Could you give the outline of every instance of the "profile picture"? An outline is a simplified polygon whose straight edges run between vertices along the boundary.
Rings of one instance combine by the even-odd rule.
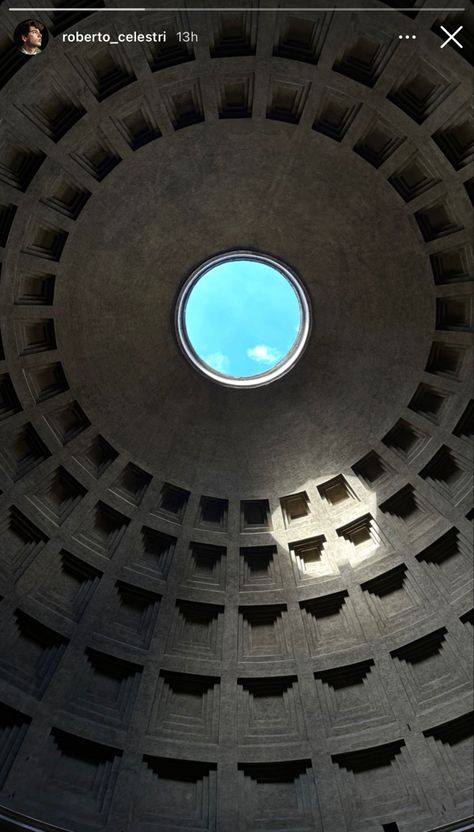
[[[33,19],[28,19],[19,23],[15,29],[13,38],[16,45],[20,52],[28,56],[39,55],[46,47],[49,39],[48,32],[44,24],[37,20]]]

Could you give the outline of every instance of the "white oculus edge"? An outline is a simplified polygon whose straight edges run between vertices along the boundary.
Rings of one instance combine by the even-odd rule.
[[[179,345],[190,363],[204,376],[224,386],[236,388],[253,388],[269,384],[287,374],[295,365],[305,350],[311,330],[312,322],[311,307],[307,293],[298,277],[288,266],[272,256],[244,250],[236,250],[216,256],[206,261],[197,268],[184,283],[179,294],[176,306],[175,325]],[[300,326],[295,340],[290,350],[274,367],[261,373],[245,377],[230,376],[217,371],[205,363],[192,346],[186,327],[186,306],[192,291],[199,280],[208,272],[217,266],[237,260],[249,261],[261,263],[275,269],[289,281],[296,295],[300,310]]]

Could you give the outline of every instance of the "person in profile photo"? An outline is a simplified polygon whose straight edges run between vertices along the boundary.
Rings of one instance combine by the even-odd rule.
[[[14,41],[17,47],[24,55],[31,56],[39,54],[43,51],[47,43],[47,37],[45,26],[37,20],[30,19],[21,22],[16,28],[14,34]]]

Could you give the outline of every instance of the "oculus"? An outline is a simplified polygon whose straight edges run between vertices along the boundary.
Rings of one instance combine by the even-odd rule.
[[[288,266],[270,256],[248,251],[233,251],[210,259],[198,267],[184,283],[179,296],[176,309],[176,328],[178,340],[185,355],[198,371],[218,383],[233,387],[255,387],[268,384],[286,374],[296,363],[304,351],[311,329],[310,304],[305,290],[300,280]]]

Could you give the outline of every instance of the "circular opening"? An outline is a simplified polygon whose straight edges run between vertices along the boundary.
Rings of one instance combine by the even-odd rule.
[[[272,257],[244,251],[238,251],[215,257],[200,266],[187,280],[179,296],[176,315],[178,339],[185,354],[198,370],[219,383],[236,387],[253,387],[269,383],[287,373],[302,354],[310,331],[310,312],[308,299],[300,281],[288,267]]]

